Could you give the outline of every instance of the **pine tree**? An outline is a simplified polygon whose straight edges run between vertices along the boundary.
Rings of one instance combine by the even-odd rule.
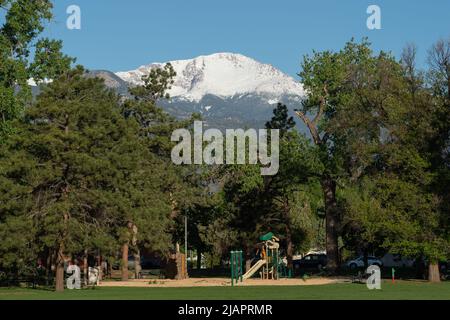
[[[288,115],[288,110],[287,106],[281,103],[278,103],[277,107],[274,109],[273,114],[271,121],[267,122],[266,125],[266,129],[279,129],[281,132],[281,136],[282,136],[288,131],[295,127],[296,124],[293,118]]]
[[[138,123],[132,118],[126,119],[122,116],[118,96],[106,88],[101,79],[84,77],[84,69],[80,67],[57,79],[46,87],[33,106],[27,109],[25,122],[20,127],[20,134],[12,137],[7,149],[1,158],[2,169],[1,182],[2,189],[13,185],[12,192],[18,193],[13,198],[7,193],[0,209],[2,213],[1,229],[8,233],[10,239],[20,238],[21,234],[12,234],[22,229],[8,227],[14,221],[24,223],[23,228],[31,226],[26,238],[32,237],[33,242],[40,250],[32,249],[35,258],[40,256],[40,252],[49,252],[56,266],[56,290],[64,290],[64,262],[66,258],[88,249],[98,251],[111,251],[111,243],[119,243],[128,221],[145,221],[149,233],[146,240],[155,240],[152,248],[165,249],[170,241],[165,234],[170,212],[169,200],[160,191],[166,181],[159,175],[163,172],[161,161],[152,156],[141,137]],[[15,247],[3,246],[2,255],[7,254]],[[21,253],[16,253],[15,263],[22,261]],[[16,203],[14,210],[9,210],[11,203]],[[20,158],[26,161],[15,162]]]
[[[308,225],[307,220],[313,221],[317,213],[310,211],[312,194],[306,197],[305,190],[309,190],[308,185],[316,181],[320,173],[320,163],[317,150],[306,138],[295,130],[295,121],[289,116],[285,105],[279,104],[274,111],[274,117],[266,125],[267,129],[280,129],[280,166],[278,174],[264,179],[264,197],[267,201],[268,215],[267,220],[271,219],[280,236],[285,242],[288,268],[292,269],[294,252],[307,242],[307,234],[311,234],[311,225]]]
[[[161,202],[165,199],[164,203],[170,205],[171,211],[171,229],[159,228],[154,224],[152,229],[149,224],[155,222],[137,217],[126,222],[122,251],[129,251],[129,246],[132,236],[129,225],[138,230],[134,235],[143,241],[138,241],[132,250],[137,257],[139,250],[139,245],[155,249],[160,248],[156,244],[163,239],[165,254],[169,251],[166,243],[179,240],[177,236],[180,224],[179,217],[181,213],[186,213],[185,209],[194,207],[198,201],[202,201],[202,191],[205,187],[200,184],[201,177],[193,166],[180,167],[174,165],[171,160],[171,150],[174,144],[171,140],[172,131],[181,128],[188,128],[197,117],[195,114],[191,119],[181,121],[176,119],[168,114],[161,108],[157,104],[159,100],[171,98],[167,92],[174,82],[175,72],[171,64],[166,64],[163,68],[153,68],[149,74],[142,78],[144,84],[129,89],[132,97],[124,102],[122,106],[122,113],[126,118],[133,119],[139,124],[139,134],[141,139],[154,159],[160,164],[155,170],[154,176],[148,177],[149,181],[160,181],[160,193],[152,193],[150,199],[156,203]],[[122,265],[122,279],[126,280],[128,276],[128,255],[123,252]]]

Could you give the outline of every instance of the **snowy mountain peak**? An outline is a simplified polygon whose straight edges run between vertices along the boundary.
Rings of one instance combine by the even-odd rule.
[[[269,101],[275,101],[284,96],[293,96],[301,98],[305,95],[302,85],[289,76],[283,73],[271,65],[258,62],[244,55],[224,52],[198,57],[193,59],[170,61],[177,74],[174,85],[169,93],[174,98],[187,101],[198,102],[206,95],[214,95],[223,98],[252,94],[264,97]],[[131,84],[137,85],[142,83],[142,76],[147,75],[152,68],[163,66],[165,63],[154,63],[142,66],[135,70],[115,73],[118,77]]]

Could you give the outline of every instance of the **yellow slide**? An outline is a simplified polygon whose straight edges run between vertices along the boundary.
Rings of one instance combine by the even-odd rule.
[[[246,280],[253,276],[260,268],[266,264],[266,260],[259,260],[256,264],[251,267],[250,270],[243,275],[243,280]]]

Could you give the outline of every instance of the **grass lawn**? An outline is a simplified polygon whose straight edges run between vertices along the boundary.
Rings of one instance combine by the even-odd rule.
[[[277,286],[233,287],[162,288],[99,288],[87,290],[75,291],[66,290],[63,294],[59,294],[51,291],[14,288],[0,288],[0,300],[125,300],[235,300],[243,299],[264,300],[292,300],[315,299],[343,299],[347,300],[358,299],[400,299],[404,300],[417,299],[441,299],[450,300],[450,281],[438,284],[431,284],[423,282],[404,281],[393,284],[387,280],[382,286],[382,290],[368,290],[364,284],[337,284],[313,286]]]

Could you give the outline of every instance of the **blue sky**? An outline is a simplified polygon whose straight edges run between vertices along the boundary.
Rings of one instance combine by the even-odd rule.
[[[299,70],[302,56],[314,50],[339,49],[352,37],[359,39],[367,35],[376,49],[390,50],[398,56],[406,42],[415,42],[420,49],[419,63],[425,63],[426,51],[437,39],[450,36],[450,0],[421,1],[405,0],[264,0],[120,0],[57,0],[55,6],[55,17],[48,27],[46,35],[64,40],[65,52],[78,58],[78,62],[90,69],[106,69],[114,71],[130,70],[147,63],[192,58],[199,55],[225,51],[240,53],[265,63],[269,63],[294,77]],[[81,7],[82,14],[82,30],[68,30],[66,26],[66,8],[73,3]],[[369,30],[366,26],[367,15],[366,10],[370,4],[380,5],[382,12],[382,30]]]

